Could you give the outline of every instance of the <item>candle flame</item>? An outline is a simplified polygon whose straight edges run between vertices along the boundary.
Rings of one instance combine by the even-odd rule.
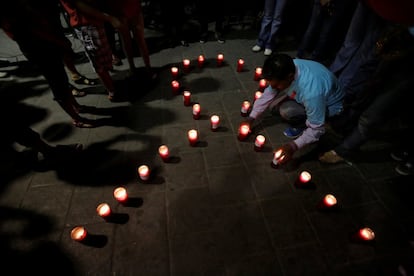
[[[106,217],[110,215],[111,214],[111,210],[110,206],[106,203],[102,203],[98,205],[96,210],[99,216],[104,217]]]
[[[331,207],[329,206],[333,206],[337,204],[337,199],[331,194],[327,194],[324,198],[324,202],[326,206]]]
[[[263,93],[260,91],[256,91],[255,94],[255,98],[256,100],[260,98],[261,97]]]
[[[360,237],[364,240],[368,240],[366,241],[373,240],[375,238],[375,234],[371,228],[366,227],[361,229],[360,228],[359,233]]]
[[[73,240],[80,241],[86,238],[87,234],[87,233],[86,229],[82,226],[78,226],[74,228],[73,228],[71,232],[71,237]]]
[[[114,190],[114,196],[117,201],[122,202],[126,201],[128,197],[128,195],[125,188],[123,187],[119,187]]]
[[[211,122],[214,123],[218,123],[219,121],[219,116],[217,115],[212,115],[211,118]]]
[[[261,146],[265,143],[265,137],[262,135],[257,135],[256,138],[256,143]]]
[[[311,174],[309,172],[305,171],[304,171],[302,172],[301,173],[299,178],[300,180],[300,182],[305,183],[310,181],[311,179]]]

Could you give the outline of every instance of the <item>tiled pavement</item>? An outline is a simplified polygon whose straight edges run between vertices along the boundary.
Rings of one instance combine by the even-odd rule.
[[[151,86],[140,80],[124,81],[126,64],[114,74],[120,90],[128,96],[125,102],[109,103],[102,87],[86,88],[90,95],[79,99],[79,103],[98,107],[90,118],[112,118],[105,125],[94,129],[72,128],[69,118],[52,99],[51,91],[45,86],[41,76],[23,74],[21,67],[1,80],[3,105],[10,105],[4,99],[18,101],[29,110],[22,113],[45,140],[52,144],[82,143],[85,149],[80,155],[52,164],[39,164],[31,160],[28,151],[15,144],[16,153],[2,152],[1,165],[2,169],[0,197],[2,269],[6,275],[98,275],[404,275],[404,270],[413,272],[413,240],[414,222],[412,192],[412,178],[398,176],[394,170],[396,163],[389,157],[390,141],[385,139],[370,142],[363,147],[360,158],[349,163],[327,166],[318,162],[313,148],[298,153],[297,161],[285,168],[271,169],[272,150],[288,140],[282,134],[285,124],[269,113],[259,128],[245,141],[237,140],[237,128],[242,119],[240,111],[242,100],[252,100],[259,83],[253,80],[254,67],[263,65],[264,56],[250,52],[256,34],[235,30],[224,45],[211,41],[205,44],[191,43],[190,47],[152,48],[151,63],[160,70],[158,82]],[[188,57],[194,63],[199,54],[204,54],[208,61],[201,70],[194,65],[189,73],[180,75],[179,82],[192,93],[192,101],[201,104],[201,119],[193,120],[191,108],[183,105],[182,96],[172,94],[169,68]],[[372,243],[360,243],[351,239],[354,232],[365,226],[372,228],[377,236]],[[336,196],[339,208],[330,212],[321,211],[316,206],[328,192]],[[1,58],[20,55],[16,45],[1,34]],[[311,173],[314,186],[308,189],[298,188],[294,184],[299,173],[305,169]],[[108,202],[117,218],[106,222],[94,211],[101,202]],[[125,186],[131,199],[127,205],[118,204],[112,196],[116,186]],[[70,232],[77,225],[85,226],[89,234],[84,244],[71,240]],[[156,150],[161,143],[169,146],[173,158],[171,163],[163,163]],[[147,183],[138,179],[136,167],[146,163],[153,172]],[[267,139],[263,152],[253,150],[254,135],[262,133]],[[192,127],[199,131],[199,142],[196,147],[190,147],[186,135]],[[219,131],[210,131],[209,117],[217,113],[221,119]],[[77,67],[90,78],[95,76],[87,61]],[[236,60],[241,57],[245,60],[244,72],[236,73]],[[225,65],[217,68],[215,58],[218,53],[224,53]],[[81,49],[79,43],[73,39],[75,50]],[[294,48],[281,49],[294,55]],[[142,60],[137,56],[136,63],[142,67]],[[10,90],[14,97],[3,97]],[[325,137],[336,137],[329,131]]]

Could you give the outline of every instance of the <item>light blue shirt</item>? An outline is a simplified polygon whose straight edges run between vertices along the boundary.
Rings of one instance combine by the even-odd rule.
[[[305,107],[308,122],[315,125],[319,125],[324,123],[326,117],[330,117],[341,112],[343,107],[342,100],[344,96],[344,92],[341,88],[337,79],[333,73],[323,65],[314,61],[299,59],[293,59],[296,66],[296,73],[295,78],[291,85],[286,89],[286,93],[289,97]]]

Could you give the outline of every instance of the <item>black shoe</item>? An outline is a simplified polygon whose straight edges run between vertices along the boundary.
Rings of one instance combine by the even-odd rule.
[[[207,33],[203,33],[200,37],[199,42],[202,43],[202,44],[207,42],[208,38],[208,34]]]
[[[221,33],[217,32],[215,33],[215,37],[218,43],[222,44],[225,43],[225,39],[223,37]]]

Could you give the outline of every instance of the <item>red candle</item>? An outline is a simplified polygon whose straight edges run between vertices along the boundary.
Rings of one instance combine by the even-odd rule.
[[[247,101],[243,101],[241,108],[241,116],[243,117],[247,117],[251,106],[250,102],[246,100]]]
[[[279,166],[279,162],[283,160],[285,157],[285,155],[284,155],[282,150],[281,149],[277,150],[274,154],[273,159],[271,163],[271,166],[274,168],[278,168]]]
[[[263,94],[264,93],[260,91],[256,91],[254,95],[254,101],[255,101],[260,98]]]
[[[200,118],[201,108],[200,104],[194,104],[192,109],[193,111],[193,119],[198,120]]]
[[[173,80],[171,83],[173,93],[176,94],[180,91],[180,84],[177,80]]]
[[[264,136],[262,135],[257,135],[255,140],[255,144],[254,147],[255,151],[261,151],[263,149],[265,141],[266,140]]]
[[[237,63],[237,72],[241,72],[243,71],[244,61],[244,60],[240,58]]]
[[[261,79],[259,82],[259,91],[263,92],[267,85],[267,81],[265,79]]]
[[[250,126],[247,124],[241,124],[238,131],[238,139],[241,141],[245,140],[247,137],[250,131]]]
[[[358,235],[361,240],[366,241],[371,241],[375,239],[375,234],[373,230],[370,228],[366,227],[364,228],[363,228],[358,231]]]
[[[191,146],[195,146],[197,144],[198,140],[198,135],[197,130],[192,129],[188,131],[188,139]]]
[[[204,64],[205,59],[204,56],[205,55],[199,55],[198,60],[198,64],[199,68],[202,68]]]
[[[76,226],[78,227],[74,227],[71,231],[71,236],[72,240],[78,241],[82,241],[87,237],[87,233],[86,229],[82,226]]]
[[[138,173],[140,178],[145,181],[149,179],[150,174],[150,170],[148,166],[146,165],[142,165],[138,167]]]
[[[184,59],[183,62],[183,66],[184,72],[188,73],[190,68],[190,60],[188,59]]]
[[[311,174],[307,171],[302,171],[299,176],[299,179],[298,179],[301,184],[305,184],[309,182],[310,182],[311,178]]]
[[[337,200],[335,196],[331,194],[326,194],[323,198],[319,203],[317,206],[318,209],[323,210],[331,210],[336,209],[337,206],[338,208],[337,201]]]
[[[97,206],[96,210],[99,216],[103,218],[108,218],[111,214],[112,212],[110,207],[109,204],[105,203],[102,203]]]
[[[332,194],[329,194],[325,195],[325,196],[323,200],[324,205],[327,207],[331,207],[336,205],[337,203],[337,199]]]
[[[178,78],[178,67],[171,67],[171,73],[172,77],[174,80]]]
[[[159,154],[163,161],[166,162],[169,160],[169,150],[167,146],[165,145],[161,145],[158,149]]]
[[[121,203],[125,203],[128,199],[128,195],[126,189],[123,187],[117,187],[114,191],[114,197],[117,201]]]
[[[183,94],[183,98],[184,106],[190,106],[191,102],[191,92],[189,91],[184,91]]]
[[[219,119],[220,120],[218,115],[212,115],[210,119],[211,125],[211,129],[214,131],[216,131],[218,127],[219,123]]]
[[[256,67],[255,72],[254,79],[255,81],[259,81],[261,79],[262,75],[262,68],[260,67]]]
[[[222,66],[222,64],[224,60],[224,55],[220,53],[220,54],[217,55],[217,66]]]

